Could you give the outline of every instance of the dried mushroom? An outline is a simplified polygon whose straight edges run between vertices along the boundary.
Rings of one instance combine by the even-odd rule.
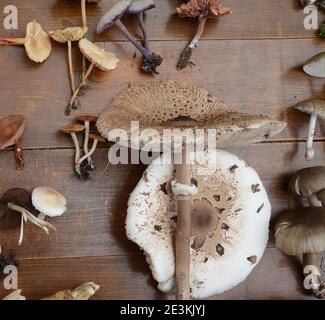
[[[45,61],[49,56],[51,52],[52,48],[51,41],[49,36],[36,21],[29,22],[27,25],[25,38],[0,38],[0,45],[24,45],[27,54],[29,58],[33,61],[37,63],[41,63]]]
[[[231,9],[227,8],[222,5],[220,0],[191,0],[177,8],[175,8],[180,18],[198,18],[199,22],[198,30],[196,34],[192,40],[184,50],[181,55],[178,63],[177,68],[181,70],[187,67],[192,54],[193,49],[197,47],[198,43],[204,32],[205,25],[208,19],[217,19],[222,16],[232,13]]]

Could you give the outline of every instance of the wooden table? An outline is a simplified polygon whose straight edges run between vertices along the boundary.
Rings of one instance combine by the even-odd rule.
[[[69,201],[69,210],[64,216],[51,220],[57,228],[57,234],[47,235],[29,223],[26,227],[24,244],[18,249],[16,245],[19,231],[0,233],[0,242],[5,249],[16,249],[21,262],[19,274],[19,286],[28,298],[37,299],[64,288],[71,288],[83,282],[94,281],[102,286],[96,297],[100,299],[157,299],[174,298],[158,292],[143,255],[136,245],[126,239],[124,226],[127,198],[141,177],[144,167],[135,165],[106,166],[108,146],[102,146],[95,156],[97,172],[93,180],[83,183],[72,172],[73,150],[70,138],[57,133],[59,128],[73,120],[73,114],[66,118],[64,111],[70,91],[67,75],[66,47],[54,43],[53,53],[45,64],[36,65],[27,59],[23,47],[0,47],[0,75],[1,117],[14,113],[20,113],[26,116],[28,124],[23,141],[26,166],[22,172],[16,172],[12,150],[0,152],[0,194],[12,187],[23,187],[31,190],[38,185],[50,185],[62,191]],[[288,129],[280,136],[268,143],[229,150],[245,160],[258,171],[268,191],[273,207],[273,216],[288,206],[287,185],[289,175],[299,168],[324,164],[325,133],[322,122],[315,147],[316,158],[308,164],[304,159],[304,139],[307,133],[308,117],[290,109],[295,103],[321,93],[324,88],[324,80],[307,77],[301,70],[301,64],[313,55],[323,50],[324,42],[316,38],[315,31],[306,31],[303,27],[304,14],[294,1],[270,0],[224,0],[225,4],[234,10],[233,15],[225,17],[218,23],[209,21],[204,36],[193,56],[196,65],[181,72],[176,70],[177,57],[193,33],[197,22],[177,18],[174,13],[177,0],[156,0],[157,8],[148,13],[146,20],[153,49],[162,54],[165,60],[156,79],[170,78],[186,80],[198,84],[224,99],[226,103],[238,110],[253,113],[263,113],[288,122]],[[129,85],[153,79],[138,72],[140,57],[115,27],[101,35],[94,35],[96,23],[113,1],[104,0],[100,5],[88,5],[88,16],[90,27],[89,37],[117,54],[121,61],[118,70],[107,74],[97,71],[92,74],[87,92],[81,98],[83,112],[100,112],[116,94]],[[271,237],[265,256],[246,281],[227,293],[214,297],[216,299],[307,299],[311,297],[302,290],[301,267],[297,259],[285,256],[275,248]],[[24,36],[26,22],[36,19],[47,31],[81,24],[79,1],[57,0],[10,0],[19,10],[19,30],[7,31],[0,26],[0,36]],[[135,33],[140,34],[135,19],[129,16],[127,24]],[[75,72],[79,74],[81,63],[80,55],[75,47]],[[0,12],[8,1],[0,0]],[[0,297],[7,293],[0,285]],[[319,262],[325,270],[324,256]]]

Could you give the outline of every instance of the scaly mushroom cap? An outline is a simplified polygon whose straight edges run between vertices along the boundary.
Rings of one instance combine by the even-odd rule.
[[[14,229],[20,227],[21,223],[21,214],[15,211],[8,208],[8,203],[12,203],[22,207],[28,210],[33,214],[33,208],[31,200],[31,195],[27,190],[20,188],[14,188],[9,190],[4,193],[0,200],[0,230],[9,230]]]
[[[288,255],[298,256],[306,253],[313,254],[317,254],[325,251],[325,208],[320,207],[311,207],[307,208],[301,208],[294,210],[286,210],[278,216],[274,223],[275,227],[276,247]]]
[[[18,140],[22,135],[24,131],[26,123],[26,120],[24,116],[20,115],[11,115],[7,117],[0,119],[0,150],[15,144],[16,140]]]
[[[153,0],[134,0],[128,10],[128,12],[132,14],[136,14],[155,8],[156,5],[155,4]]]
[[[306,62],[303,68],[304,72],[309,75],[315,77],[324,78],[325,76],[325,52],[323,52],[313,57]]]
[[[188,17],[192,18],[201,17],[218,18],[220,16],[232,13],[232,10],[223,6],[219,0],[191,0],[175,9],[180,17]]]
[[[294,108],[302,112],[310,114],[315,113],[321,118],[325,118],[325,100],[319,99],[311,99],[309,100],[303,101],[297,104]]]
[[[56,190],[50,187],[38,187],[33,190],[32,195],[32,201],[33,205],[37,210],[46,215],[50,217],[54,217],[63,215],[67,209],[67,201],[65,197],[60,193]]]
[[[101,33],[101,32],[115,24],[116,21],[121,19],[127,12],[131,4],[131,0],[119,0],[119,1],[115,3],[111,9],[101,18],[97,25],[97,33]]]
[[[68,41],[78,41],[84,37],[88,30],[88,28],[78,27],[70,27],[62,30],[50,31],[49,30],[49,34],[52,39],[60,43],[65,43]]]
[[[29,23],[28,22],[27,27],[25,41],[24,45],[28,56],[31,60],[37,63],[41,63],[46,60],[49,56],[51,52],[52,48],[51,41],[49,36],[36,21],[33,21]]]
[[[267,117],[262,115],[252,115],[239,113],[226,106],[223,101],[211,95],[205,90],[181,81],[165,80],[161,81],[147,82],[142,85],[132,86],[124,91],[101,113],[97,122],[97,128],[101,135],[107,139],[114,142],[110,136],[111,130],[118,129],[125,130],[131,138],[131,121],[139,121],[141,135],[140,140],[140,146],[144,150],[160,151],[163,140],[164,129],[216,129],[217,138],[216,145],[220,148],[232,145],[243,145],[265,140],[281,132],[286,126],[285,122],[271,120]],[[161,137],[150,137],[150,144],[146,145],[149,140],[145,133],[145,129],[155,129]],[[121,136],[118,144],[128,147],[132,141],[125,141]],[[189,136],[188,144],[194,143]],[[139,147],[131,145],[131,149]]]
[[[266,247],[268,236],[268,232],[271,208],[266,192],[260,179],[256,172],[237,157],[227,152],[219,150],[210,150],[205,152],[191,153],[191,174],[198,189],[198,193],[193,198],[191,250],[191,276],[190,283],[193,298],[205,298],[228,290],[235,286],[246,278],[260,260]],[[175,178],[174,166],[164,162],[162,158],[157,158],[148,168],[129,199],[126,223],[126,230],[128,238],[138,244],[144,251],[154,277],[159,284],[159,288],[164,291],[169,290],[172,285],[175,272],[175,265],[174,236],[176,225],[177,202],[171,191],[171,183]]]
[[[79,41],[79,47],[82,53],[90,62],[94,63],[96,67],[103,71],[107,71],[116,69],[119,61],[113,53],[109,52],[107,52],[103,49],[102,49],[90,41],[84,38]]]

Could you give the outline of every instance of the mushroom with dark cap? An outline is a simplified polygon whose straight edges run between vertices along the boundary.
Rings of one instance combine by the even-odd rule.
[[[36,21],[31,21],[33,22],[28,23],[26,29],[26,34],[25,38],[0,38],[0,45],[24,45],[27,54],[29,58],[33,61],[37,63],[41,63],[45,61],[49,56],[51,52],[52,48],[51,41],[49,36]]]
[[[18,171],[19,170],[23,169],[25,163],[23,157],[22,153],[21,138],[24,132],[26,124],[26,120],[24,116],[20,115],[11,115],[7,117],[0,119],[0,151],[10,146],[15,145],[15,157]]]
[[[132,36],[121,20],[128,12],[131,5],[131,0],[120,0],[101,18],[97,25],[97,33],[100,33],[114,25],[116,25],[131,43],[140,51],[144,58],[144,61],[142,65],[141,70],[146,73],[154,74],[158,73],[156,69],[161,65],[162,61],[162,57],[146,48],[138,42],[134,36]]]
[[[304,287],[308,290],[312,290],[313,294],[318,298],[325,298],[325,282],[320,277],[320,272],[317,263],[317,255],[325,250],[325,208],[309,208],[302,208],[294,210],[286,210],[277,217],[275,221],[275,241],[276,247],[288,255],[297,256],[303,255],[304,274],[305,278],[304,283]]]
[[[315,134],[315,126],[316,128],[317,117],[319,117],[323,119],[325,118],[325,100],[317,99],[312,99],[304,101],[303,101],[297,104],[294,108],[300,111],[305,113],[310,114],[310,120],[307,139],[306,144],[306,152],[305,156],[306,160],[312,160],[314,156],[314,151],[312,145],[313,145],[313,141]]]
[[[75,105],[75,101],[81,88],[90,75],[94,68],[95,67],[103,71],[108,71],[116,69],[119,61],[113,53],[105,51],[87,39],[83,38],[78,43],[80,49],[82,53],[91,63],[87,71],[71,98],[69,104],[66,108],[66,115],[70,115],[71,109]]]
[[[214,129],[216,134],[216,147],[222,148],[233,145],[244,145],[265,140],[282,131],[287,126],[284,122],[272,120],[265,116],[259,115],[240,114],[225,105],[222,100],[214,97],[205,90],[183,82],[170,80],[149,82],[142,85],[130,87],[113,100],[112,104],[103,111],[97,122],[97,128],[101,135],[111,141],[116,142],[116,137],[111,135],[112,130],[117,129],[128,134],[118,137],[118,145],[145,150],[150,146],[149,150],[161,152],[161,146],[175,147],[175,141],[165,141],[163,135],[164,129],[201,129],[205,130]],[[177,168],[176,184],[185,189],[186,197],[184,198],[181,189],[178,197],[178,219],[176,237],[176,294],[178,299],[188,299],[190,295],[189,285],[190,277],[190,249],[191,217],[189,213],[191,209],[191,195],[194,188],[190,184],[191,179],[188,163],[183,161]],[[155,129],[158,134],[156,138],[151,137],[149,145],[145,134],[141,134],[139,143],[133,144],[130,125],[132,121],[139,121],[139,131],[144,133],[145,129]],[[185,154],[182,149],[178,149],[176,144],[175,153]],[[195,141],[186,141],[193,144]],[[183,133],[178,134],[183,138]]]
[[[311,76],[320,78],[324,78],[325,76],[325,52],[323,52],[311,58],[304,64],[303,69],[305,73]]]
[[[232,13],[231,9],[224,7],[220,2],[220,0],[191,0],[177,8],[175,8],[180,18],[199,18],[199,26],[196,34],[192,40],[184,50],[181,55],[178,63],[177,68],[181,70],[188,66],[193,50],[197,45],[199,41],[203,34],[206,22],[209,19],[217,19],[222,16],[228,14]]]

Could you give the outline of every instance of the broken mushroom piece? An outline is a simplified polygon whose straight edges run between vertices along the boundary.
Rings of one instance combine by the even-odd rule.
[[[196,34],[192,40],[184,50],[181,55],[177,67],[179,70],[183,69],[187,67],[192,54],[193,49],[196,48],[199,41],[203,34],[206,22],[209,19],[217,19],[222,16],[227,14],[231,14],[232,10],[223,6],[220,2],[220,0],[191,0],[186,3],[182,4],[181,6],[176,8],[179,17],[184,18],[198,18],[199,22],[198,30]]]
[[[128,11],[131,5],[131,0],[120,0],[102,17],[98,23],[97,28],[97,33],[100,33],[113,26],[115,24],[126,37],[139,51],[144,56],[144,61],[141,67],[141,70],[146,73],[153,74],[157,74],[157,67],[160,66],[163,60],[162,57],[146,48],[138,42],[136,38],[132,35],[130,33],[121,20],[125,15]]]
[[[145,151],[160,152],[164,150],[171,150],[175,153],[179,153],[183,150],[179,147],[179,141],[183,142],[184,136],[183,130],[188,128],[193,134],[186,135],[186,145],[190,146],[202,142],[204,148],[209,148],[213,139],[213,148],[217,147],[222,148],[235,145],[244,145],[265,140],[281,132],[287,126],[284,122],[272,120],[262,115],[251,115],[238,113],[228,107],[218,98],[214,97],[205,90],[181,81],[165,80],[163,81],[148,82],[142,85],[130,87],[113,100],[112,104],[103,111],[97,122],[97,128],[101,135],[111,141],[123,146]],[[189,299],[190,253],[190,235],[191,217],[189,213],[191,197],[195,190],[188,183],[184,186],[182,181],[175,181],[187,192],[186,199],[182,199],[183,193],[179,193],[178,220],[185,222],[177,225],[178,230],[176,234],[176,273],[177,299]],[[132,121],[139,121],[140,140],[136,141],[130,138],[133,132]],[[182,175],[181,171],[188,172],[184,176],[189,182],[188,168],[189,164],[182,162],[177,168],[177,178]],[[193,130],[199,130],[205,132],[210,129],[214,131],[213,137],[207,139],[205,134],[200,137],[195,137]],[[165,133],[167,129],[173,130],[173,140],[166,138]],[[111,135],[113,129],[118,129],[122,136]],[[150,134],[155,128],[155,135]]]
[[[21,138],[24,132],[26,124],[26,120],[24,116],[20,115],[10,115],[10,116],[0,119],[0,151],[10,146],[15,145],[15,157],[17,166],[17,170],[23,169],[25,162],[22,153]]]
[[[8,300],[9,302],[9,300],[14,301],[26,300],[26,297],[21,294],[22,292],[22,290],[18,289],[16,290],[15,290],[11,293],[2,299],[4,301]]]
[[[52,48],[51,41],[49,36],[36,21],[29,22],[27,25],[25,38],[0,38],[0,45],[24,45],[27,54],[30,59],[31,60],[37,63],[41,63],[45,61],[49,56],[51,52]]]
[[[66,109],[66,114],[69,115],[79,92],[84,83],[88,78],[95,67],[103,71],[108,71],[116,69],[119,61],[113,53],[105,51],[87,39],[84,38],[79,41],[79,47],[82,53],[91,63],[85,75],[76,89],[73,95],[70,100],[70,102]]]
[[[189,249],[191,262],[190,285],[192,298],[207,298],[228,290],[245,280],[259,262],[262,257],[267,244],[271,207],[266,192],[260,179],[256,172],[236,156],[222,150],[210,150],[205,152],[191,153],[191,160],[190,171],[199,191],[193,196],[192,223]],[[138,244],[144,251],[154,278],[159,283],[158,288],[164,291],[169,290],[173,287],[175,273],[175,258],[174,239],[178,221],[174,214],[177,209],[177,202],[172,192],[165,191],[171,189],[171,183],[175,180],[174,166],[169,163],[164,163],[163,158],[158,158],[151,163],[137,186],[130,196],[126,221],[126,229],[128,238]],[[200,172],[214,173],[201,175]]]
[[[320,78],[324,78],[325,76],[325,52],[321,52],[323,53],[318,54],[310,59],[304,64],[303,69],[305,73],[311,76]]]
[[[276,247],[288,255],[297,256],[303,255],[304,277],[305,275],[304,285],[305,289],[310,290],[318,298],[325,298],[325,281],[321,279],[321,275],[317,263],[317,255],[325,250],[325,208],[309,208],[301,208],[294,210],[287,210],[280,214],[275,221],[275,231]]]
[[[310,114],[310,120],[307,139],[306,144],[306,152],[305,156],[306,160],[312,160],[314,156],[313,143],[314,138],[315,134],[315,129],[317,120],[317,116],[324,120],[325,116],[325,100],[317,99],[311,99],[309,100],[303,101],[297,104],[294,108],[300,111],[305,113]]]
[[[65,197],[59,192],[53,188],[45,186],[41,186],[34,189],[32,193],[32,204],[40,213],[38,217],[39,219],[44,220],[46,216],[51,217],[55,217],[62,216],[66,212],[67,208],[67,201]]]

